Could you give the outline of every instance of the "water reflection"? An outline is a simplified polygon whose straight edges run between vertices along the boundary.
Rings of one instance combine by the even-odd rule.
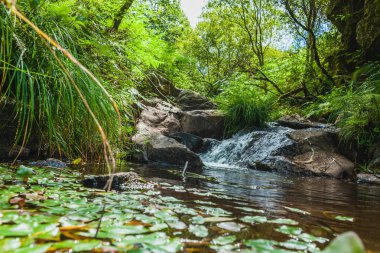
[[[327,231],[332,235],[350,231],[356,231],[363,240],[367,248],[376,252],[380,252],[380,234],[378,230],[380,223],[380,186],[361,185],[332,179],[322,178],[298,177],[280,175],[275,173],[256,171],[246,169],[206,168],[203,173],[204,178],[198,178],[188,177],[184,182],[181,173],[174,173],[167,169],[155,166],[127,164],[120,167],[120,171],[127,171],[131,169],[148,179],[159,182],[166,182],[177,185],[182,185],[188,188],[206,189],[210,191],[221,190],[227,195],[238,197],[238,200],[227,200],[210,199],[223,209],[233,212],[235,216],[243,215],[236,210],[235,206],[245,206],[265,210],[267,215],[274,217],[285,217],[295,219],[302,222],[302,227],[307,231],[316,235],[322,235],[321,229]],[[270,237],[273,230],[272,226],[264,225],[256,226],[254,233],[259,238],[264,235]],[[291,207],[301,209],[310,213],[311,215],[301,215],[287,211],[284,207]],[[198,197],[187,193],[175,193],[175,196],[190,201]],[[354,217],[354,222],[344,222],[334,219],[337,215]],[[102,168],[94,173],[103,174]],[[209,180],[205,177],[215,178],[217,180]],[[168,191],[163,194],[174,194]]]

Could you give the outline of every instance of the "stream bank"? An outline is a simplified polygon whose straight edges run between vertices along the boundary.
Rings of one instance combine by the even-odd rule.
[[[162,164],[182,169],[187,166],[189,170],[199,172],[206,166],[237,168],[248,168],[256,170],[272,171],[284,174],[318,176],[354,180],[361,182],[380,184],[379,176],[362,173],[356,174],[354,158],[343,152],[339,144],[339,130],[332,125],[310,121],[297,115],[286,116],[273,123],[269,123],[266,129],[243,130],[232,136],[223,140],[223,115],[217,111],[211,102],[198,94],[187,91],[183,91],[173,104],[157,99],[145,102],[137,124],[137,134],[132,138],[139,150],[139,154],[134,156],[133,161],[145,163]],[[181,101],[186,101],[186,105],[181,105]],[[193,105],[189,111],[189,104]]]

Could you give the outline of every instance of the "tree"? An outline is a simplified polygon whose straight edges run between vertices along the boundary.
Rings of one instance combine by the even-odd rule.
[[[304,79],[303,84],[305,91],[305,96],[309,93],[306,87],[305,83],[308,79],[311,72],[312,64],[311,60],[313,59],[318,67],[321,71],[324,76],[332,83],[330,84],[336,84],[333,78],[326,69],[323,65],[319,53],[317,45],[317,39],[316,30],[321,28],[321,17],[323,16],[323,12],[324,2],[316,0],[300,0],[292,1],[292,4],[290,4],[289,0],[284,0],[283,2],[286,9],[291,19],[294,23],[306,33],[304,36],[302,32],[298,32],[301,37],[303,37],[306,43],[306,57]]]
[[[111,32],[117,32],[125,15],[132,5],[134,1],[135,0],[126,0],[115,16],[114,19],[113,23],[113,27],[111,28]]]

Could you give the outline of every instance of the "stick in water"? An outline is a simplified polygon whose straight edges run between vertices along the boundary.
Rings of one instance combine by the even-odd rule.
[[[188,166],[188,162],[187,160],[183,170],[182,175],[184,177]]]

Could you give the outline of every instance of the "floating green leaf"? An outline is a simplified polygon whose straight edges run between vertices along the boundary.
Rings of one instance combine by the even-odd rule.
[[[189,227],[189,231],[195,235],[195,236],[200,237],[202,238],[207,236],[208,234],[208,230],[205,226],[201,225],[190,225]]]

